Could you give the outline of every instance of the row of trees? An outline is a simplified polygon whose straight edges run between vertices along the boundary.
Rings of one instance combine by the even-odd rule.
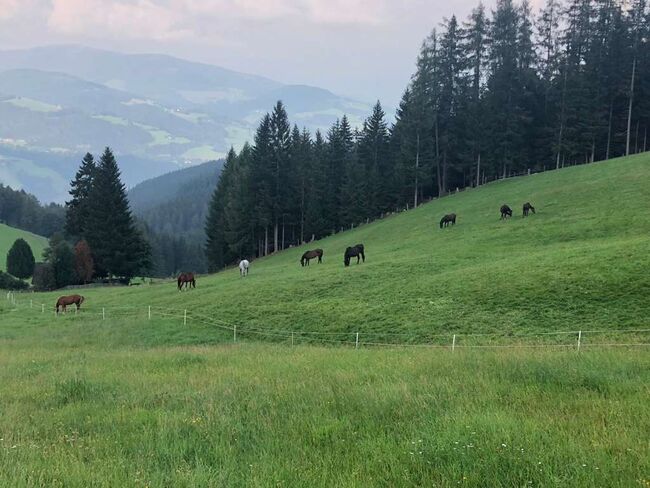
[[[87,253],[92,259],[92,272],[90,278],[84,272],[84,282],[94,277],[120,277],[129,279],[148,270],[151,266],[150,247],[131,215],[125,188],[120,179],[120,172],[111,149],[106,148],[99,161],[95,162],[93,155],[89,153],[84,157],[82,163],[71,184],[70,194],[72,198],[66,204],[65,234],[68,240],[89,249]],[[74,273],[74,269],[71,251],[61,251],[62,247],[69,246],[63,239],[57,239],[54,244],[50,242],[50,249],[60,250],[63,254],[68,256],[66,265],[70,273]]]
[[[62,228],[65,218],[65,209],[60,205],[52,203],[42,207],[36,197],[22,190],[13,190],[11,187],[0,184],[0,223],[4,223],[13,227],[19,228],[42,236],[49,237]]]
[[[548,0],[536,17],[527,1],[499,0],[490,15],[480,4],[463,23],[451,16],[422,43],[415,72],[400,102],[395,122],[389,127],[379,102],[361,128],[353,130],[345,116],[334,124],[325,135],[292,128],[281,102],[260,123],[252,145],[245,145],[238,155],[231,149],[212,199],[206,223],[206,252],[210,268],[215,270],[243,256],[258,256],[340,230],[405,206],[445,194],[451,189],[475,185],[516,173],[595,161],[646,150],[650,115],[650,50],[647,45],[650,14],[644,0],[625,2],[618,0]]]

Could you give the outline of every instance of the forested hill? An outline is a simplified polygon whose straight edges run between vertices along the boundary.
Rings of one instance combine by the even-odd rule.
[[[196,185],[200,186],[202,182],[211,182],[215,186],[223,164],[223,159],[185,168],[143,181],[129,190],[128,195],[131,208],[136,214],[140,214],[159,205],[168,203],[179,197],[186,197],[191,196],[191,188]],[[185,200],[193,200],[193,198],[185,198]]]
[[[154,267],[151,272],[155,276],[169,276],[185,270],[202,273],[207,271],[207,263],[204,252],[205,240],[205,224],[209,202],[220,174],[223,164],[222,159],[179,170],[144,182],[130,190],[128,197],[135,216],[146,225],[147,238],[152,246]]]
[[[65,211],[62,206],[55,204],[51,204],[44,206],[40,204],[36,197],[22,190],[15,190],[10,187],[0,184],[0,222],[32,233],[47,237],[63,229],[65,215]]]
[[[514,175],[582,164],[646,151],[650,126],[650,10],[645,2],[573,0],[547,0],[538,15],[532,11],[528,1],[499,0],[491,13],[479,4],[465,21],[453,16],[424,40],[411,81],[405,90],[394,123],[387,119],[379,102],[358,131],[344,116],[325,133],[311,133],[293,125],[287,110],[281,102],[260,123],[250,147],[229,154],[208,218],[208,257],[213,270],[244,256],[259,256],[375,219],[398,208],[412,207],[455,190]]]

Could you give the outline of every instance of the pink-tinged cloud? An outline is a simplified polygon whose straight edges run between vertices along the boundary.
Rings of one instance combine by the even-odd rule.
[[[48,27],[56,32],[72,36],[93,35],[105,37],[119,37],[129,39],[148,39],[163,41],[181,39],[192,35],[192,31],[178,25],[181,18],[174,9],[150,0],[121,1],[105,0],[53,0],[51,13],[48,19]]]

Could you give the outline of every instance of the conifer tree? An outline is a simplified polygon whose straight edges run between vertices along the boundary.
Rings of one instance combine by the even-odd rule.
[[[13,243],[7,254],[6,261],[6,269],[8,273],[18,278],[23,279],[30,278],[33,274],[35,263],[35,259],[30,246],[24,239],[20,238]]]
[[[92,187],[94,175],[96,167],[92,153],[86,153],[71,185],[70,194],[72,198],[66,202],[66,210],[65,231],[67,235],[73,238],[78,238],[84,235],[85,227],[89,217],[89,202],[88,197]]]
[[[98,275],[117,276],[129,279],[147,270],[150,265],[150,247],[136,226],[130,211],[125,188],[120,179],[120,172],[114,156],[110,148],[106,148],[96,168],[92,186],[88,195],[89,205],[88,224],[83,236],[88,242],[92,250]]]

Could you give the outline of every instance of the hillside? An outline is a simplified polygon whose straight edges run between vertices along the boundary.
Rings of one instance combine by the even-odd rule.
[[[41,236],[36,235],[26,231],[10,227],[4,224],[0,224],[0,270],[6,270],[6,259],[7,253],[17,238],[24,238],[30,246],[37,262],[42,260],[42,253],[47,245],[47,239]]]
[[[199,278],[196,290],[180,295],[172,284],[135,289],[87,290],[87,308],[133,305],[186,309],[244,328],[329,332],[361,332],[367,339],[388,340],[389,334],[402,333],[421,341],[433,334],[496,332],[508,333],[627,328],[645,326],[650,305],[650,240],[650,214],[641,210],[650,206],[646,184],[650,175],[650,154],[646,154],[501,181],[434,201],[411,211],[252,263],[250,277],[240,280],[237,269]],[[366,245],[366,263],[343,268],[344,247],[360,242]],[[301,268],[298,260],[305,248],[324,248],[324,264]],[[437,227],[441,215],[452,211],[459,215],[456,226],[442,230]],[[500,204],[509,203],[516,212],[511,220],[499,221]],[[521,204],[530,200],[538,212],[527,219],[521,218]],[[208,329],[190,342],[214,339]]]
[[[121,164],[125,183],[130,186],[181,167],[216,159],[225,155],[231,146],[239,148],[252,137],[254,129],[262,114],[270,110],[278,98],[286,101],[290,112],[300,124],[312,130],[325,129],[337,118],[346,113],[352,122],[358,123],[371,112],[369,106],[337,95],[320,88],[297,85],[285,85],[262,77],[239,73],[216,66],[190,62],[164,55],[125,54],[77,46],[53,46],[23,50],[0,51],[0,182],[34,193],[42,201],[63,202],[67,185],[85,151],[98,152],[108,145],[113,148]]]
[[[86,300],[79,314],[52,315],[56,293],[16,295],[17,303],[0,299],[0,484],[8,486],[237,486],[356,487],[437,486],[496,487],[529,486],[616,487],[643,486],[650,468],[648,388],[650,373],[647,332],[617,335],[637,347],[597,347],[610,337],[595,330],[646,329],[650,306],[648,182],[650,154],[498,182],[423,205],[417,209],[308,245],[325,249],[324,264],[300,268],[301,247],[252,263],[251,274],[243,280],[235,269],[198,278],[197,289],[179,294],[173,281],[127,288],[83,289]],[[586,331],[581,352],[576,351],[576,333],[560,336],[568,348],[530,348],[546,331]],[[361,241],[367,246],[366,263],[343,268],[342,249]],[[465,333],[502,332],[495,349],[461,349],[475,339]],[[445,346],[437,348],[378,348],[368,344],[377,341]],[[440,231],[437,224],[442,213],[457,212],[457,226]],[[498,209],[506,201],[516,210],[513,220],[499,222]],[[530,199],[538,213],[526,219],[520,217],[519,206]],[[451,333],[459,333],[458,350],[450,347]],[[325,337],[297,333],[301,331],[330,332]],[[500,348],[508,338],[523,347]],[[360,349],[354,349],[354,333],[360,331]],[[295,331],[295,337],[278,332],[281,327]],[[236,338],[228,324],[238,324]]]

